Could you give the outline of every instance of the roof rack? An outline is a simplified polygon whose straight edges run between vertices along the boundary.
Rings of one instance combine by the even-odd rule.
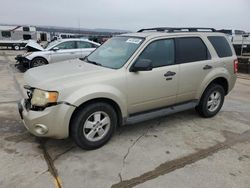
[[[191,27],[187,27],[181,28],[183,27],[178,28],[168,27],[159,27],[155,28],[150,28],[142,29],[136,32],[152,31],[163,32],[173,33],[171,32],[216,32],[217,30],[213,28],[207,28]]]

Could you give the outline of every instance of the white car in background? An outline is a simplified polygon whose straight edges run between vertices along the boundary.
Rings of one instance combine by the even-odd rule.
[[[88,55],[98,47],[101,45],[97,43],[86,39],[60,39],[47,44],[47,45],[43,47],[34,41],[31,41],[26,45],[27,53],[26,53],[22,55],[18,55],[16,58],[17,61],[26,68],[30,68],[52,63],[79,58],[83,58]]]

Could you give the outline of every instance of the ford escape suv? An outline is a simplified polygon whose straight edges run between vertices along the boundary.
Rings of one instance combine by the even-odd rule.
[[[224,97],[233,89],[236,79],[237,65],[238,61],[232,46],[225,35],[213,29],[200,28],[153,28],[140,30],[136,33],[125,34],[113,37],[84,59],[74,60],[57,64],[47,65],[29,70],[24,74],[27,92],[27,98],[22,100],[18,105],[20,114],[27,129],[33,134],[40,137],[65,138],[71,136],[79,147],[86,149],[95,149],[105,144],[111,137],[118,125],[131,124],[169,114],[193,108],[203,117],[211,117],[217,114],[223,105]]]

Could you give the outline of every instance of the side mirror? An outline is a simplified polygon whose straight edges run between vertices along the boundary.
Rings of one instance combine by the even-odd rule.
[[[52,51],[56,51],[55,52],[59,50],[59,48],[58,47],[54,47],[52,50]]]
[[[152,65],[152,61],[148,59],[138,59],[135,63],[130,69],[130,72],[145,71],[149,71],[153,69]]]

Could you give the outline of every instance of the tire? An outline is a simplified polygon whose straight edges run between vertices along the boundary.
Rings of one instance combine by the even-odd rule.
[[[73,139],[77,145],[83,149],[89,150],[96,149],[102,146],[108,142],[112,136],[114,132],[117,125],[117,115],[113,107],[107,103],[101,102],[92,103],[83,108],[79,109],[74,116],[70,124],[70,135]],[[97,114],[101,114],[100,116]]]
[[[207,118],[215,116],[220,110],[224,102],[225,91],[221,85],[214,84],[210,84],[212,85],[209,85],[203,94],[199,103],[197,107],[196,106],[196,111],[203,117]]]
[[[44,65],[48,64],[47,60],[41,57],[36,57],[38,58],[35,58],[31,61],[30,66],[30,68],[32,68]]]
[[[20,50],[20,46],[18,45],[14,45],[13,48],[15,50]]]

